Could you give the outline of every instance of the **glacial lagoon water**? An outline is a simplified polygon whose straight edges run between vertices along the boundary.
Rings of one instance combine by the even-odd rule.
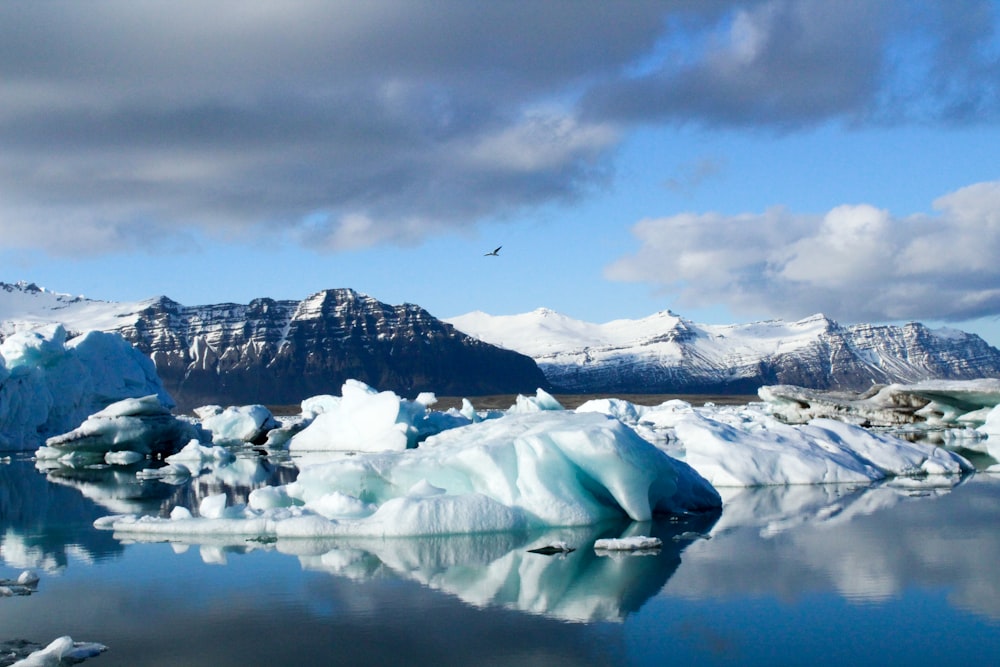
[[[567,555],[528,554],[525,534],[425,539],[252,542],[136,542],[93,527],[94,519],[111,513],[158,510],[224,490],[236,501],[257,485],[289,482],[295,475],[293,463],[241,457],[236,468],[175,486],[156,480],[138,481],[130,471],[38,471],[30,457],[16,456],[0,466],[0,579],[11,579],[27,568],[40,575],[35,593],[0,599],[0,646],[43,646],[60,636],[107,645],[108,651],[85,662],[96,667],[119,665],[547,665],[945,665],[998,664],[1000,649],[1000,477],[978,473],[943,487],[901,484],[778,487],[727,491],[721,515],[551,532],[551,539],[580,547]],[[664,541],[657,553],[611,557],[590,548],[597,537],[627,534],[656,535]]]

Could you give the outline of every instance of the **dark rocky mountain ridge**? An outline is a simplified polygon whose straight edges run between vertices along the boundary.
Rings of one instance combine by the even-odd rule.
[[[549,384],[531,358],[480,341],[462,333],[414,304],[389,305],[350,289],[326,289],[301,301],[258,298],[245,305],[229,303],[189,307],[163,296],[139,303],[108,303],[54,294],[26,284],[3,287],[19,298],[34,295],[39,299],[22,307],[15,324],[5,321],[5,329],[29,327],[33,321],[64,322],[71,333],[94,329],[116,331],[151,358],[165,386],[181,409],[210,403],[233,404],[294,404],[310,396],[327,393],[338,394],[345,379],[359,379],[380,390],[392,390],[409,398],[424,390],[444,395],[468,395],[532,392]]]

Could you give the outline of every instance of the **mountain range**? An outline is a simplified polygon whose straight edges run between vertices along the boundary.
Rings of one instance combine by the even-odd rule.
[[[63,324],[71,336],[89,330],[116,331],[151,358],[165,386],[181,409],[206,404],[294,404],[311,395],[338,392],[348,377],[409,397],[422,390],[460,397],[531,392],[540,387],[566,393],[753,393],[764,384],[792,384],[818,389],[864,390],[874,384],[941,379],[1000,377],[1000,352],[976,335],[952,329],[931,329],[917,322],[900,326],[861,324],[844,326],[820,314],[795,322],[771,321],[731,325],[700,325],[666,311],[641,319],[596,324],[578,321],[547,309],[507,317],[476,312],[443,321],[414,304],[389,305],[349,289],[326,289],[299,301],[258,298],[245,305],[228,303],[188,307],[162,296],[138,302],[108,302],[60,294],[24,282],[0,285],[0,337],[46,324]]]
[[[160,378],[180,409],[207,404],[294,404],[310,396],[327,393],[338,394],[345,379],[359,379],[381,390],[392,390],[409,397],[424,390],[445,395],[475,395],[532,392],[549,384],[531,358],[474,339],[412,304],[389,305],[349,289],[323,290],[301,301],[261,298],[244,305],[229,303],[186,307],[164,296],[138,302],[107,302],[55,293],[27,283],[0,283],[0,336],[46,324],[63,324],[71,336],[89,330],[116,331],[153,360]]]
[[[699,325],[667,311],[637,320],[618,320],[602,324],[581,322],[544,308],[519,315],[495,317],[479,311],[447,320],[471,336],[533,357],[554,387],[563,392],[680,393],[754,393],[762,385],[791,384],[818,389],[864,390],[875,384],[940,379],[969,379],[1000,376],[1000,352],[978,336],[951,328],[931,329],[917,322],[899,326],[863,324],[844,326],[820,314],[796,322],[770,321],[731,325]]]

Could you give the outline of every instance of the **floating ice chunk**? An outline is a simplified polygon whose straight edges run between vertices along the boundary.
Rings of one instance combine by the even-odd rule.
[[[481,418],[477,413],[472,403],[466,398],[462,398],[462,406],[460,410],[460,414],[471,422],[476,422],[481,420]]]
[[[594,544],[594,549],[598,551],[634,551],[654,549],[658,549],[662,547],[662,540],[656,537],[640,536],[634,536],[632,537],[597,539]]]
[[[326,451],[398,451],[415,447],[420,440],[441,430],[467,424],[469,420],[461,416],[444,413],[427,413],[427,403],[432,402],[433,394],[422,394],[422,400],[412,401],[402,399],[393,392],[380,392],[359,381],[349,380],[343,385],[340,400],[323,402],[323,408],[305,428],[291,437],[287,447],[293,452]]]
[[[98,655],[107,650],[106,646],[97,643],[81,642],[74,642],[70,636],[63,636],[55,640],[43,649],[34,652],[24,659],[14,663],[13,667],[55,667],[65,664],[72,664]]]
[[[152,395],[140,398],[131,398],[116,402],[90,416],[77,428],[67,433],[47,439],[46,448],[68,452],[101,453],[128,450],[146,454],[160,452],[173,452],[183,442],[187,441],[193,433],[191,425],[171,415],[168,408],[162,405],[158,396]]]
[[[104,461],[110,465],[118,465],[127,466],[138,462],[144,459],[145,455],[139,452],[128,450],[108,452],[104,455]]]
[[[141,480],[156,479],[182,478],[186,479],[192,476],[192,471],[188,467],[181,463],[175,463],[157,468],[149,468],[141,470],[136,473],[136,477]]]
[[[262,438],[266,432],[278,426],[277,422],[269,409],[262,405],[249,405],[245,406],[231,406],[212,414],[208,414],[202,418],[201,423],[202,428],[211,433],[213,442],[255,442]]]
[[[507,414],[525,414],[546,411],[563,410],[564,408],[552,395],[540,388],[537,388],[535,397],[529,397],[522,395],[518,395],[515,400],[515,404],[511,408],[507,410]]]
[[[20,573],[16,581],[19,585],[26,586],[32,586],[37,585],[40,580],[39,576],[34,572],[30,570],[25,570]]]
[[[734,410],[678,409],[672,405],[670,410],[649,412],[644,419],[654,417],[659,427],[669,427],[676,439],[677,454],[698,471],[715,486],[752,486],[778,484],[806,484],[877,481],[893,475],[960,474],[971,471],[972,465],[956,454],[934,446],[908,442],[832,419],[816,419],[806,425],[796,426],[785,424],[751,407]]]
[[[625,400],[616,398],[603,398],[601,399],[593,399],[585,402],[576,408],[576,412],[595,412],[612,416],[629,425],[637,425],[649,407],[637,405]]]
[[[414,401],[414,402],[422,405],[426,408],[429,408],[438,402],[436,395],[432,392],[420,392]]]
[[[17,578],[13,580],[7,579],[0,579],[0,597],[23,596],[32,594],[36,591],[39,578],[32,570],[26,570],[21,572]]]
[[[986,413],[982,410],[1000,404],[1000,379],[979,379],[963,381],[930,380],[911,384],[895,384],[875,387],[864,393],[813,390],[789,385],[765,386],[757,391],[772,413],[788,423],[805,423],[814,418],[831,418],[868,426],[892,426],[906,424],[920,424],[932,427],[979,426]]]
[[[235,460],[235,455],[223,447],[217,445],[209,446],[202,445],[196,440],[192,440],[177,453],[166,457],[165,461],[170,464],[179,463],[189,463],[198,467],[210,463],[223,463]]]

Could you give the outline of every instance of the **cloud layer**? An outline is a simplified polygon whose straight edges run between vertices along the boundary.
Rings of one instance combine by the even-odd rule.
[[[642,245],[637,253],[619,260],[607,268],[606,275],[615,280],[647,282],[679,295],[682,305],[696,307],[725,304],[738,313],[767,313],[793,319],[819,311],[846,321],[877,321],[927,318],[958,321],[1000,313],[1000,181],[977,183],[941,197],[933,203],[936,214],[900,217],[866,204],[838,206],[821,216],[797,214],[778,207],[759,214],[728,216],[713,214],[684,214],[638,222],[632,230]]]
[[[85,2],[0,2],[0,228],[9,244],[67,253],[120,250],[158,242],[182,243],[193,231],[244,238],[276,233],[315,248],[343,249],[382,243],[407,244],[484,219],[503,218],[537,205],[581,198],[613,176],[613,156],[623,137],[639,123],[683,123],[778,128],[801,127],[833,118],[856,122],[995,120],[1000,103],[995,8],[989,1],[780,0],[629,2],[627,11],[618,3],[561,1],[470,3],[463,0],[350,2],[297,0],[273,3],[104,0]]]

